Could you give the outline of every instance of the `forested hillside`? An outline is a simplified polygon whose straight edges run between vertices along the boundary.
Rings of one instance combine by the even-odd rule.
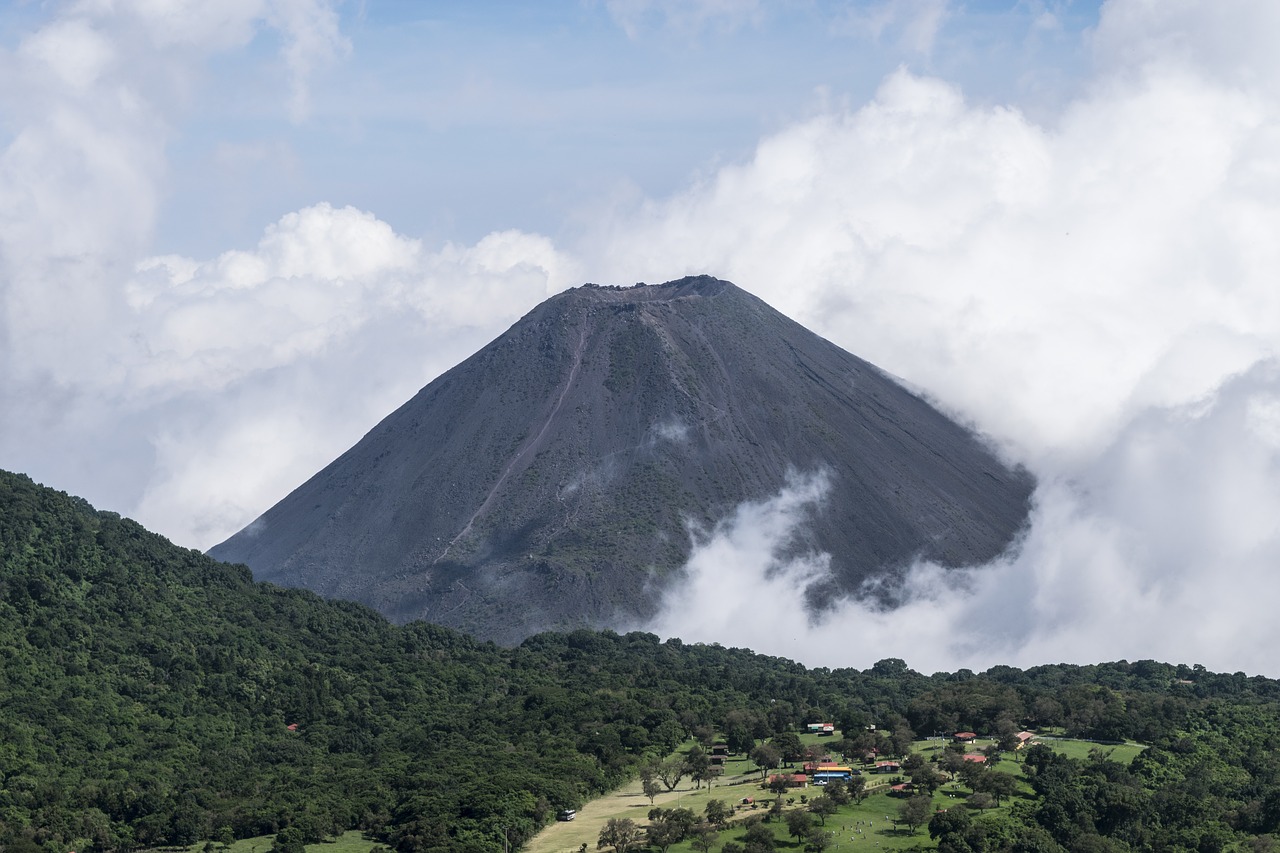
[[[813,669],[742,650],[588,631],[538,635],[509,650],[420,622],[397,628],[366,608],[253,582],[247,571],[177,547],[131,522],[15,475],[0,473],[0,843],[5,850],[94,851],[260,835],[291,825],[304,840],[362,827],[401,851],[502,849],[503,831],[517,845],[563,807],[574,807],[634,773],[640,763],[708,727],[744,745],[825,717],[852,732],[874,722],[889,740],[963,729],[991,733],[1014,726],[1062,727],[1069,734],[1102,739],[1137,739],[1153,745],[1129,766],[1036,759],[1038,800],[1026,803],[1021,818],[1068,848],[1108,835],[1123,846],[1216,849],[1276,830],[1280,820],[1280,682],[1147,662],[921,675],[890,659],[865,671]]]

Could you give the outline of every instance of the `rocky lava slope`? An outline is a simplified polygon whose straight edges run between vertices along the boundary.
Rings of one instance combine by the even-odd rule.
[[[892,578],[918,557],[956,568],[988,561],[1010,545],[1027,517],[1032,478],[1003,464],[973,435],[873,366],[824,340],[727,281],[698,276],[660,285],[617,288],[586,285],[550,298],[469,359],[433,381],[345,453],[242,531],[209,552],[218,559],[249,564],[257,578],[367,603],[395,620],[425,619],[509,643],[551,626],[632,626],[655,614],[661,594],[691,551],[688,523],[711,526],[744,501],[767,498],[782,488],[790,472],[826,472],[830,488],[793,547],[831,554],[831,578],[811,590],[815,606],[829,594],[856,593],[867,579]]]

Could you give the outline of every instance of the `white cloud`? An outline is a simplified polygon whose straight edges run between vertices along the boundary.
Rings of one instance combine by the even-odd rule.
[[[750,163],[726,168],[682,195],[616,215],[586,240],[587,254],[617,280],[709,271],[731,278],[834,340],[912,381],[1025,456],[1047,452],[1075,453],[1097,445],[1136,409],[1202,396],[1226,376],[1272,354],[1280,307],[1271,272],[1280,258],[1269,234],[1280,224],[1278,197],[1258,179],[1276,172],[1276,103],[1263,93],[1216,85],[1186,71],[1097,84],[1099,94],[1072,104],[1053,127],[1038,126],[1013,109],[968,106],[952,85],[900,71],[887,80],[874,100],[858,110],[824,113],[763,140]]]
[[[247,43],[260,27],[272,26],[282,35],[297,98],[309,69],[338,48],[330,5],[310,0],[213,4],[156,0],[120,4],[94,0],[66,5],[54,18],[25,36],[11,54],[0,55],[0,104],[15,131],[0,153],[0,273],[5,278],[0,309],[10,342],[7,367],[12,374],[29,377],[41,372],[62,383],[103,357],[101,349],[87,360],[80,346],[68,347],[61,330],[116,326],[124,322],[113,284],[145,249],[155,223],[166,180],[165,153],[183,89],[210,54]],[[111,350],[112,345],[94,338],[91,345]]]
[[[216,544],[337,455],[426,382],[481,347],[528,308],[571,283],[572,265],[543,238],[516,232],[493,233],[472,246],[446,245],[432,252],[365,212],[322,204],[289,214],[270,227],[255,249],[231,251],[205,262],[169,257],[146,259],[128,290],[136,345],[117,393],[183,400],[183,415],[164,419],[155,434],[156,467],[138,507],[138,519],[205,547]]]
[[[339,452],[421,385],[481,345],[522,312],[568,282],[572,267],[546,239],[514,231],[496,232],[471,245],[424,246],[367,212],[320,203],[289,213],[267,228],[257,245],[204,259],[146,255],[166,187],[166,151],[193,85],[214,53],[247,46],[261,32],[277,34],[293,92],[279,110],[299,119],[311,71],[346,50],[331,4],[309,0],[209,4],[163,0],[116,2],[69,3],[0,58],[0,94],[12,134],[0,150],[0,341],[5,369],[0,389],[0,465],[45,474],[50,482],[127,513],[188,545],[209,546],[227,536]]]
[[[766,628],[740,640],[699,634],[696,619],[663,621],[664,629],[834,664],[864,663],[909,649],[921,668],[1151,656],[1278,674],[1264,651],[1280,638],[1263,613],[1276,588],[1267,568],[1280,562],[1275,445],[1276,342],[1280,340],[1280,250],[1272,236],[1280,229],[1280,91],[1272,49],[1280,27],[1275,5],[1112,2],[1092,38],[1097,71],[1082,95],[1049,122],[1034,122],[1014,109],[969,105],[954,85],[899,70],[864,107],[826,112],[763,140],[750,162],[726,168],[679,196],[615,214],[598,232],[600,262],[616,278],[710,271],[729,277],[841,345],[900,375],[989,436],[1041,478],[1033,524],[1020,555],[963,578],[921,566],[910,578],[912,601],[904,610],[882,615],[851,603],[793,641]],[[739,583],[740,567],[764,564],[739,552],[714,569],[734,538],[727,532],[700,550],[689,567],[696,583]],[[742,586],[790,608],[800,606],[799,585],[785,570]],[[1225,34],[1249,31],[1237,44]]]
[[[710,537],[698,542],[682,583],[668,593],[666,611],[652,629],[689,640],[741,645],[819,665],[864,667],[883,657],[900,657],[923,672],[992,666],[1150,658],[1204,664],[1214,670],[1274,674],[1273,571],[1280,553],[1280,447],[1274,433],[1280,370],[1271,363],[1229,382],[1202,406],[1150,411],[1126,429],[1088,466],[1040,486],[1031,530],[1015,555],[971,572],[949,572],[928,564],[914,567],[903,585],[904,607],[887,612],[848,598],[807,626],[799,617],[808,585],[825,576],[824,555],[810,555],[791,564],[773,557],[805,524],[804,506],[822,500],[822,490],[812,483],[791,484],[772,500],[743,506]]]

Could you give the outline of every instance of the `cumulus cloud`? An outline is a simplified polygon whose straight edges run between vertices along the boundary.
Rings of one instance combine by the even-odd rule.
[[[1280,17],[1271,4],[1241,2],[1208,9],[1189,4],[1112,2],[1092,35],[1094,78],[1052,121],[1035,122],[1013,108],[969,104],[955,85],[900,70],[861,108],[826,111],[763,140],[751,161],[723,169],[682,194],[617,213],[599,234],[603,262],[636,278],[711,270],[733,279],[834,341],[898,374],[1033,470],[1041,481],[1030,531],[1017,556],[963,575],[918,566],[907,581],[905,609],[884,614],[850,601],[806,632],[758,630],[740,642],[825,663],[863,663],[908,649],[922,668],[1150,656],[1277,673],[1264,651],[1279,639],[1259,606],[1276,592],[1266,568],[1280,562],[1274,436],[1280,294],[1274,285],[1280,217],[1280,92],[1269,42],[1280,33]],[[688,568],[694,585],[709,572],[737,585],[741,566],[755,566],[769,599],[798,608],[809,564],[761,575],[768,558],[734,552],[732,528],[701,548]],[[709,638],[672,609],[662,630]]]
[[[305,72],[332,51],[331,8],[314,0],[251,0],[213,4],[176,0],[142,0],[121,4],[88,1],[65,5],[54,18],[24,37],[12,52],[0,54],[0,103],[14,133],[0,153],[0,273],[4,276],[3,321],[9,340],[6,364],[11,376],[60,382],[77,373],[87,361],[78,347],[67,347],[63,331],[124,321],[110,282],[123,275],[144,250],[152,233],[165,184],[165,152],[186,91],[209,55],[248,43],[260,28],[271,28],[283,38],[297,87],[305,84]]]
[[[570,284],[574,266],[544,238],[517,232],[496,232],[469,246],[447,244],[431,251],[365,212],[323,204],[289,214],[268,228],[255,249],[231,251],[203,262],[175,256],[144,259],[126,290],[134,324],[132,358],[122,365],[120,392],[183,402],[182,413],[164,419],[154,435],[156,466],[138,506],[138,518],[206,547],[219,542],[328,462],[424,384],[485,344],[528,307]]]
[[[195,82],[218,52],[245,48],[261,34],[278,38],[290,92],[280,112],[302,119],[309,75],[347,49],[330,3],[313,0],[245,0],[213,4],[174,0],[69,3],[0,58],[0,96],[12,132],[0,152],[0,341],[5,369],[0,389],[0,465],[43,474],[50,482],[137,517],[185,544],[206,547],[227,536],[343,449],[413,391],[491,338],[523,310],[568,283],[569,263],[546,239],[514,231],[495,232],[472,244],[423,245],[367,212],[321,203],[290,213],[268,226],[258,244],[204,259],[146,255],[166,189],[166,150]]]

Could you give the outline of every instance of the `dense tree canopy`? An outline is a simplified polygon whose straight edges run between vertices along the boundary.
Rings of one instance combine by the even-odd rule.
[[[507,650],[429,624],[392,625],[366,608],[254,582],[248,571],[177,547],[131,522],[13,474],[0,475],[0,845],[4,850],[98,851],[279,833],[276,846],[292,848],[348,828],[365,828],[402,853],[445,850],[499,851],[505,838],[517,846],[563,808],[573,808],[666,756],[687,736],[717,730],[736,753],[748,753],[769,739],[793,748],[785,727],[823,719],[841,721],[844,751],[897,750],[913,735],[969,730],[1003,737],[1015,726],[1055,726],[1070,735],[1105,741],[1133,739],[1152,745],[1127,767],[1110,762],[1104,749],[1088,761],[1069,760],[1040,747],[1027,751],[1024,766],[1037,796],[1033,807],[1018,803],[1019,838],[1084,850],[1096,836],[1127,847],[1211,850],[1280,829],[1280,682],[1145,661],[924,676],[893,659],[866,669],[816,669],[739,649],[661,641],[651,634],[578,631],[539,635]],[[948,829],[949,845],[1003,844],[971,826]],[[766,743],[763,765],[776,765],[782,753]],[[1008,797],[1007,783],[995,782],[992,798]],[[762,849],[764,835],[743,842]]]

